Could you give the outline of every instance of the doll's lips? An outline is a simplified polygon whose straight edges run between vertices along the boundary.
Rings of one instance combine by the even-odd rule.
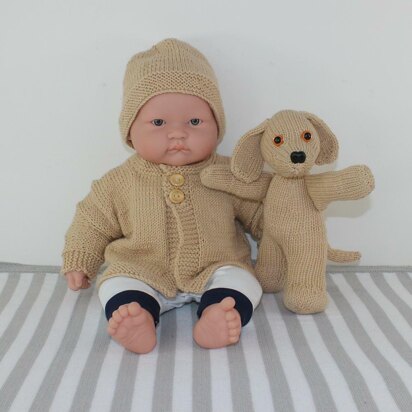
[[[182,145],[176,145],[171,147],[167,150],[170,152],[186,152],[190,150],[186,147]]]

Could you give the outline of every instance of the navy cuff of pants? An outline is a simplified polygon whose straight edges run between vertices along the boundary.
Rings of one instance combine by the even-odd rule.
[[[153,317],[156,326],[159,322],[160,312],[160,306],[158,302],[153,297],[148,294],[144,292],[133,290],[127,290],[113,296],[107,303],[105,307],[105,314],[108,321],[112,317],[112,313],[120,307],[120,306],[134,302],[139,303],[141,307],[149,312]]]
[[[217,288],[215,289],[211,289],[205,292],[202,296],[199,305],[197,313],[198,317],[200,318],[204,309],[209,306],[221,302],[225,297],[230,297],[234,298],[235,302],[235,309],[239,312],[241,319],[241,323],[244,327],[250,320],[252,316],[253,312],[253,306],[250,300],[242,293],[232,289],[224,288]]]

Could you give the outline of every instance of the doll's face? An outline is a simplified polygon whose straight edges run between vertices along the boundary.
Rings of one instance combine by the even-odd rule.
[[[181,166],[196,163],[206,159],[215,151],[218,141],[218,127],[212,111],[207,102],[196,96],[177,93],[165,93],[152,98],[140,109],[130,129],[130,139],[134,148],[143,159],[159,164],[165,164],[175,166]]]

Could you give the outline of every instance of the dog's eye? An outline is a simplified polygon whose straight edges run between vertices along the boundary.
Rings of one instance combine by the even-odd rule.
[[[308,131],[304,131],[303,133],[302,131],[301,137],[304,141],[309,142],[311,140],[312,136],[310,132]]]
[[[274,141],[275,146],[279,147],[280,146],[283,144],[284,140],[283,136],[279,135],[278,135],[273,138],[273,143]]]

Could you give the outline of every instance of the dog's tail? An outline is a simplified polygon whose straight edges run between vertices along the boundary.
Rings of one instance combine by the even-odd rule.
[[[354,251],[347,251],[336,249],[334,249],[329,246],[328,247],[328,252],[327,257],[330,261],[338,263],[343,263],[354,262],[360,260],[361,256],[360,252]]]

